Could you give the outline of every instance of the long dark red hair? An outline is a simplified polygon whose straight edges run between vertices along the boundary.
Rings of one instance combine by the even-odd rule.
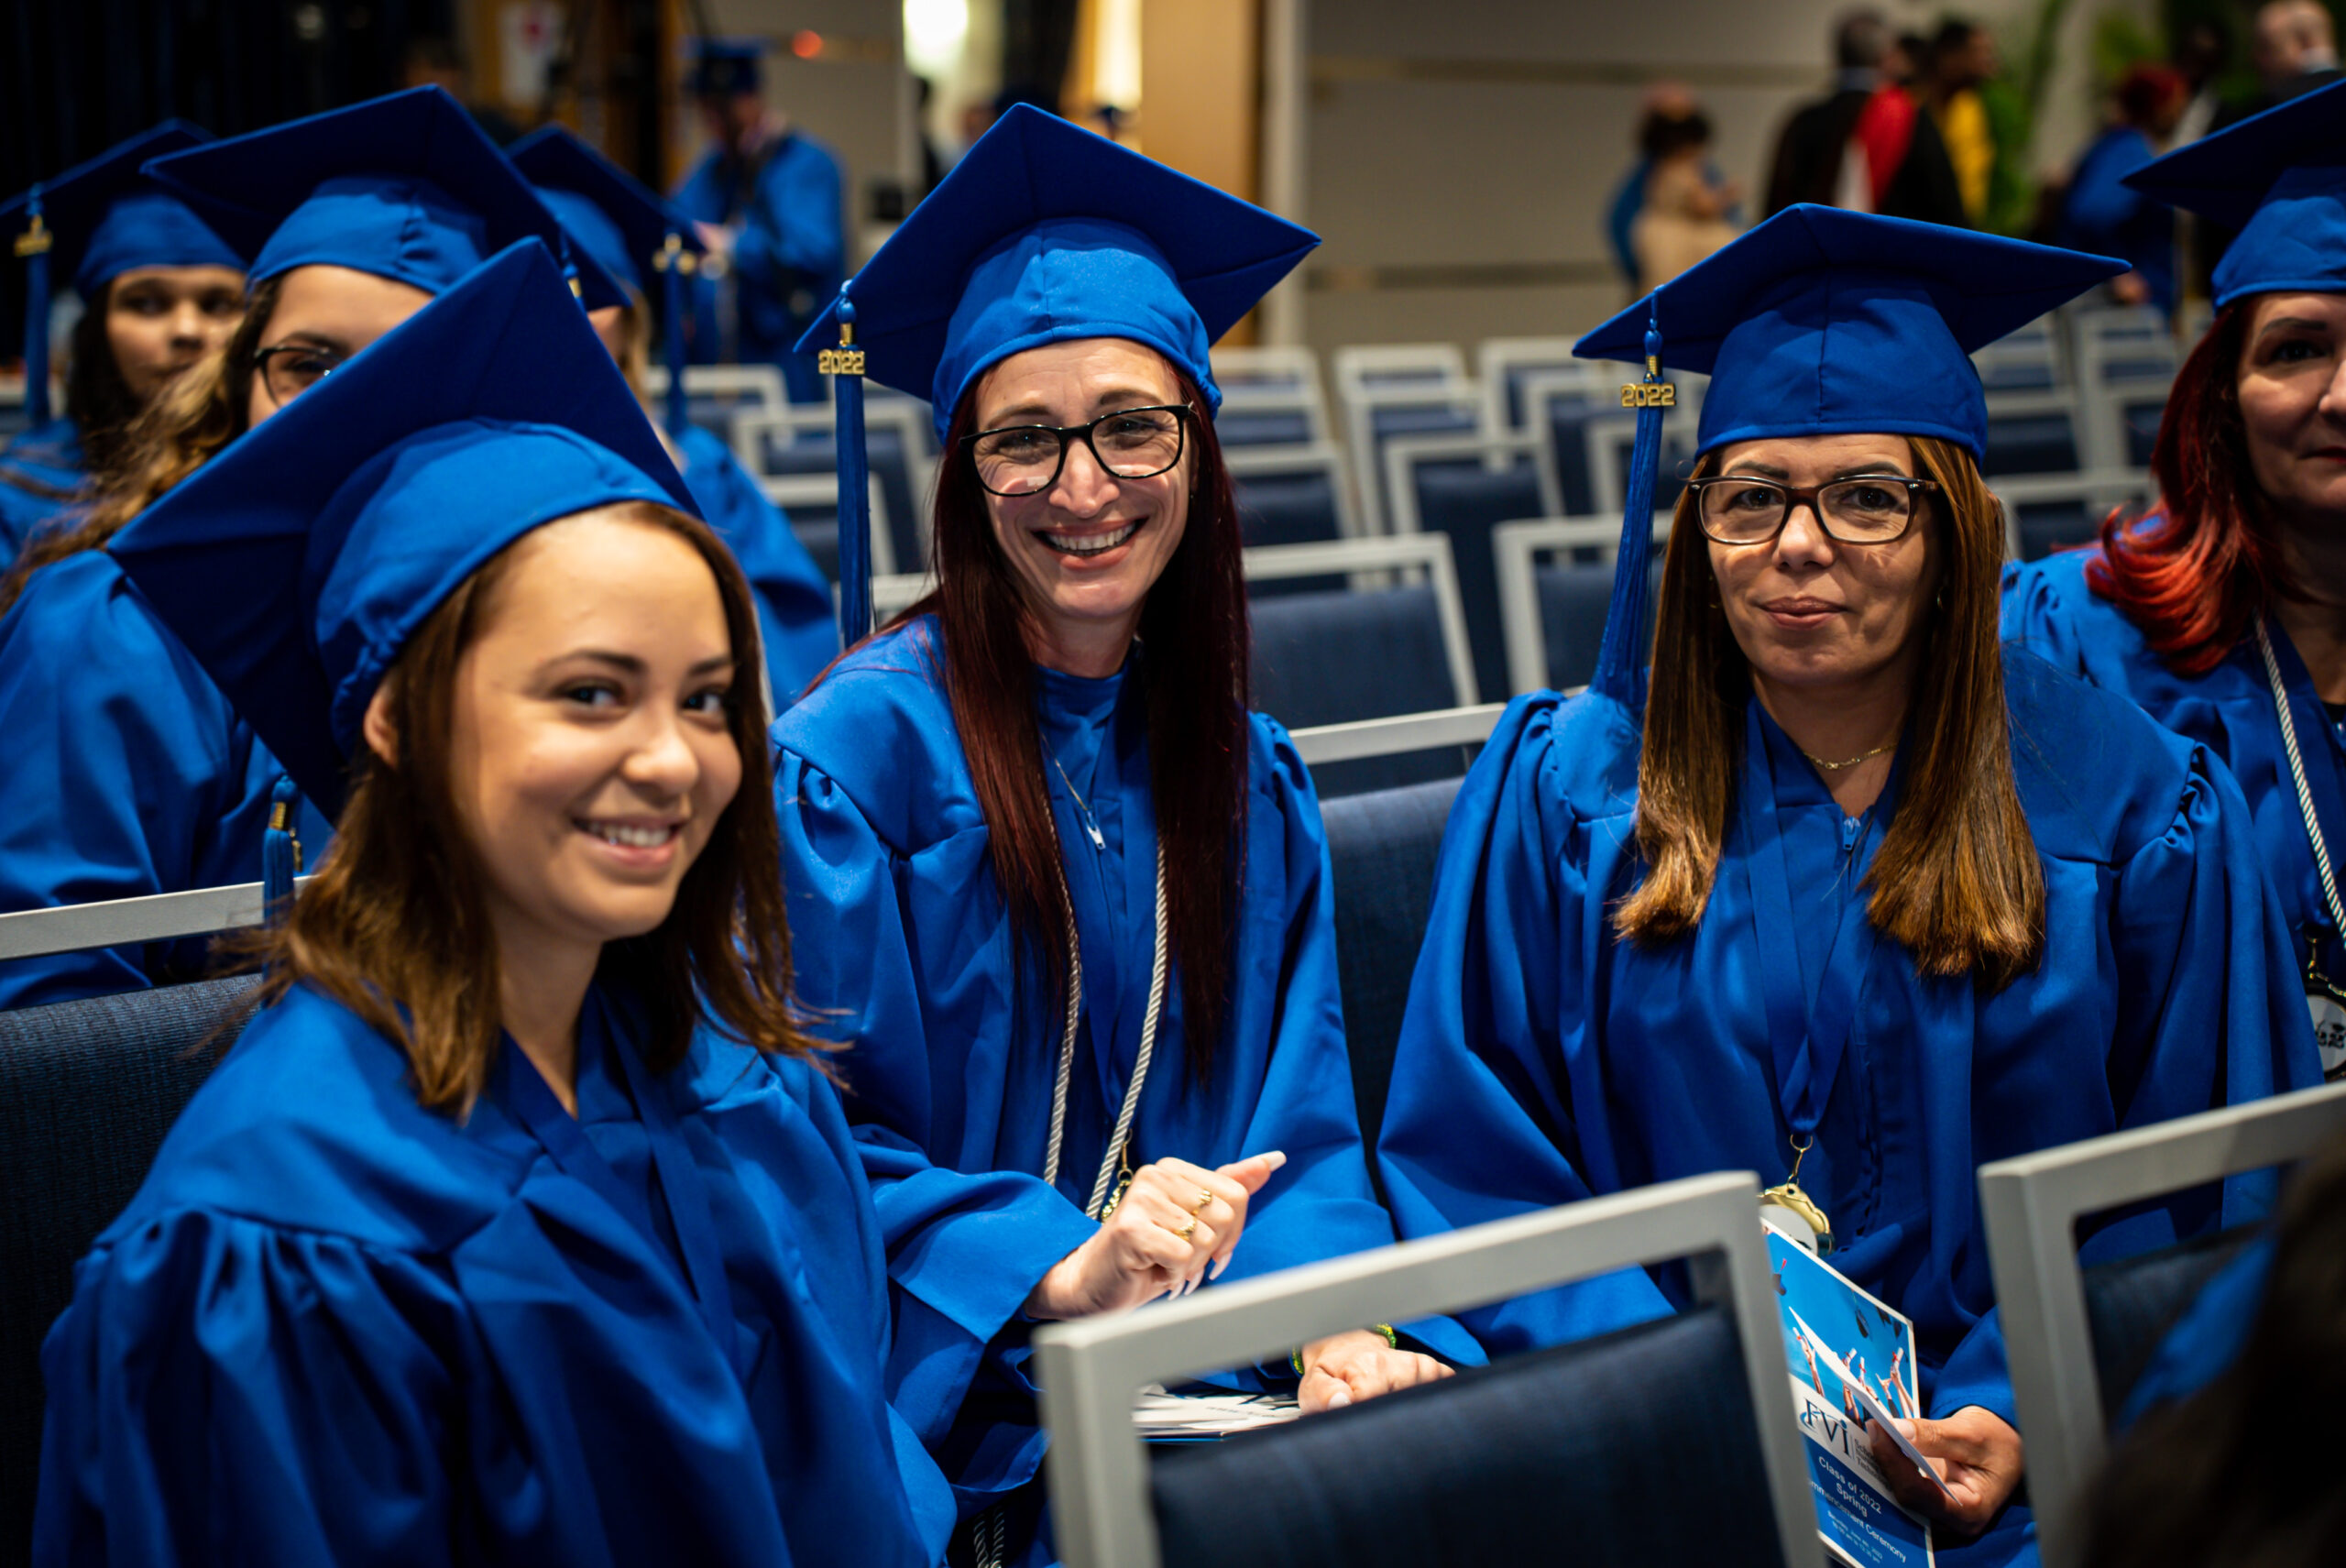
[[[2166,403],[2151,460],[2161,494],[2160,510],[2139,521],[2121,511],[2103,523],[2101,557],[2087,565],[2088,585],[2121,609],[2170,668],[2186,676],[2203,674],[2222,661],[2246,633],[2257,610],[2273,597],[2294,592],[2253,476],[2238,396],[2239,365],[2254,297],[2227,305],[2181,367]]]
[[[1249,632],[1235,498],[1204,397],[1195,381],[1175,367],[1181,400],[1197,412],[1185,422],[1191,485],[1184,536],[1145,602],[1141,620],[1154,808],[1166,855],[1169,951],[1181,991],[1187,1058],[1199,1081],[1208,1077],[1225,1005],[1244,839],[1248,777]],[[1030,950],[1058,998],[1067,985],[1065,936],[1070,916],[1042,761],[1035,666],[1025,634],[1024,590],[1000,549],[964,438],[974,431],[975,386],[953,414],[932,508],[936,588],[896,620],[936,614],[942,632],[948,696],[990,835],[990,861],[1019,942]]]

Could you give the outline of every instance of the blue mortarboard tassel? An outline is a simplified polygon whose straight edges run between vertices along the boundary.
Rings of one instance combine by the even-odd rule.
[[[35,429],[50,421],[49,356],[49,323],[51,295],[49,255],[54,240],[43,219],[40,184],[32,185],[27,199],[28,227],[15,241],[16,254],[27,262],[27,310],[24,354],[28,424]]]
[[[863,411],[864,351],[854,345],[855,309],[849,296],[850,284],[842,287],[835,313],[839,330],[839,345],[818,353],[818,371],[834,378],[836,402],[835,434],[839,479],[838,526],[841,598],[839,613],[843,647],[851,648],[870,633],[872,617],[868,465]]]
[[[685,280],[696,270],[696,257],[684,246],[681,236],[672,231],[652,262],[663,276],[663,355],[668,375],[664,415],[665,427],[672,438],[681,439],[688,425],[688,401],[685,381],[686,349],[685,328],[686,306]]]
[[[301,793],[291,775],[280,775],[273,788],[270,812],[263,843],[263,875],[264,908],[271,921],[283,917],[290,910],[295,878],[301,869],[301,850],[292,825]]]
[[[1650,313],[1645,335],[1646,370],[1643,381],[1622,388],[1623,405],[1638,410],[1624,519],[1606,626],[1590,689],[1615,697],[1633,713],[1641,713],[1646,696],[1647,661],[1643,642],[1650,587],[1653,505],[1665,411],[1675,405],[1675,385],[1661,381],[1661,338],[1657,315]]]

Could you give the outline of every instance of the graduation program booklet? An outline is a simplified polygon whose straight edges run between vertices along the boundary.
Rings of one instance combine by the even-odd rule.
[[[1827,1264],[1770,1228],[1767,1243],[1791,1378],[1817,1508],[1820,1535],[1834,1560],[1860,1568],[1935,1568],[1935,1555],[1928,1523],[1897,1504],[1872,1453],[1873,1427],[1920,1414],[1911,1321],[1850,1282]],[[1902,1439],[1900,1443],[1926,1473],[1929,1469]]]

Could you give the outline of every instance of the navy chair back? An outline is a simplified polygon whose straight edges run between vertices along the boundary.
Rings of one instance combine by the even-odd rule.
[[[875,424],[867,429],[867,458],[884,499],[894,561],[902,571],[916,570],[926,560],[921,541],[919,503],[925,499],[915,483],[912,461],[900,429],[891,424]],[[762,435],[762,475],[829,475],[836,471],[836,446],[828,431],[800,432],[795,440],[783,441],[771,429]],[[829,522],[833,543],[826,573],[836,579],[836,513],[820,520]],[[787,509],[794,525],[801,521],[799,507]]]
[[[1412,470],[1420,531],[1445,532],[1451,539],[1478,687],[1484,694],[1507,691],[1507,675],[1496,576],[1491,544],[1492,529],[1500,522],[1543,515],[1544,508],[1536,465],[1528,455],[1507,468],[1492,472],[1478,461],[1420,463]]]
[[[2074,417],[2066,412],[2038,412],[2000,417],[1990,411],[1981,470],[1987,476],[2074,472],[2083,467]]]
[[[2082,499],[2014,503],[2018,522],[2020,557],[2024,561],[2034,561],[2059,551],[2089,545],[2098,542],[2102,514]]]
[[[1270,473],[1236,477],[1233,481],[1244,543],[1248,546],[1336,541],[1343,534],[1335,474],[1323,469],[1307,469],[1289,474]],[[1287,587],[1285,582],[1263,587]]]
[[[73,1266],[136,1192],[166,1132],[218,1058],[208,1044],[226,1037],[258,978],[247,975],[0,1013],[0,1192],[7,1195],[0,1214],[0,1566],[28,1562],[44,1407],[38,1349],[52,1322],[71,1299]]]
[[[1251,604],[1253,705],[1292,729],[1446,708],[1459,702],[1447,661],[1438,601],[1432,586],[1421,584],[1384,590],[1301,592],[1255,598]],[[1453,757],[1438,753],[1367,758],[1332,763],[1314,770],[1315,784],[1322,796],[1389,787],[1464,772]]]
[[[1585,685],[1594,674],[1602,641],[1615,572],[1611,562],[1561,560],[1535,568],[1540,629],[1545,650],[1548,685],[1560,692]],[[1650,573],[1644,640],[1650,648],[1662,576],[1662,549],[1657,546]]]
[[[1456,1563],[1493,1568],[1571,1562],[1578,1568],[1786,1567],[1734,1321],[1716,1304],[1599,1338],[1520,1356],[1363,1404],[1211,1444],[1176,1448],[1151,1463],[1150,1487],[1165,1568],[1393,1568]],[[1701,1484],[1689,1486],[1688,1454],[1700,1454]]]
[[[2259,1231],[2256,1226],[2243,1226],[2174,1245],[2151,1253],[2096,1265],[2083,1271],[2085,1296],[2104,1418],[2114,1421],[2164,1338],[2205,1287]]]
[[[1309,412],[1301,408],[1250,407],[1226,408],[1215,419],[1216,436],[1223,446],[1295,445],[1310,442],[1317,436]]]
[[[1332,869],[1339,980],[1352,1075],[1365,1146],[1373,1147],[1381,1125],[1395,1051],[1431,905],[1438,850],[1460,781],[1447,780],[1332,799],[1322,808]]]

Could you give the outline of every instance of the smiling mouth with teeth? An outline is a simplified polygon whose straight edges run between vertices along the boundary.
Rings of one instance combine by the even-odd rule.
[[[681,824],[671,824],[655,827],[641,827],[581,821],[576,824],[584,831],[613,846],[649,849],[663,846],[681,829]]]
[[[1036,534],[1047,547],[1059,554],[1080,558],[1100,554],[1126,542],[1137,530],[1140,524],[1134,523],[1099,534],[1087,536],[1080,542],[1046,531]]]

